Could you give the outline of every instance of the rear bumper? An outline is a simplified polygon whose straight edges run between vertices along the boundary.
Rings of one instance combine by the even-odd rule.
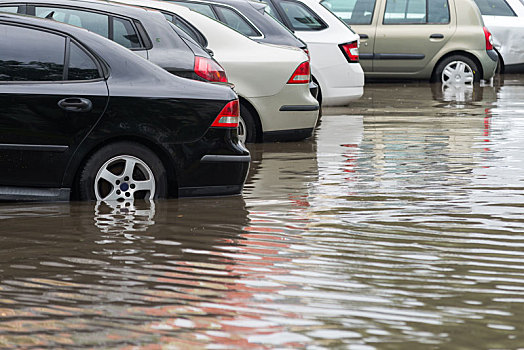
[[[240,194],[247,176],[251,159],[249,152],[238,140],[235,129],[210,128],[202,139],[191,144],[173,146],[176,148],[177,169],[175,169],[176,177],[177,196],[181,197],[198,196],[219,196]]]
[[[304,129],[313,130],[317,122],[320,107],[318,101],[311,95],[308,84],[286,84],[282,90],[276,95],[263,97],[247,98],[256,110],[260,118],[264,137],[264,141],[287,141],[286,134],[295,134],[295,131]],[[266,135],[282,135],[283,139],[277,136],[266,139]],[[301,138],[308,137],[309,135]]]
[[[363,95],[364,89],[364,73],[359,63],[349,63],[346,61],[342,61],[334,65],[323,68],[313,73],[319,83],[322,95],[322,102],[323,106],[341,106],[349,104],[350,102],[358,99]]]

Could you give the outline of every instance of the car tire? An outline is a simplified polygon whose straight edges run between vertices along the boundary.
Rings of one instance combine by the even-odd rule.
[[[250,110],[245,106],[241,104],[240,107],[240,113],[238,133],[239,140],[243,143],[251,143],[256,142],[258,136],[257,133],[257,129],[255,119],[252,114]]]
[[[437,65],[434,80],[443,84],[459,84],[472,85],[479,82],[481,78],[479,70],[476,63],[470,58],[460,55],[454,55],[444,59]]]
[[[165,169],[160,159],[149,149],[137,143],[131,142],[118,142],[103,147],[91,156],[84,166],[79,176],[78,187],[79,199],[86,200],[123,201],[137,199],[144,199],[148,200],[167,197],[167,182]]]

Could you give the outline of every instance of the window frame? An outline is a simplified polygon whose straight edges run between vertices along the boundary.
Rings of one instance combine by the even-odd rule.
[[[294,32],[296,31],[317,32],[327,29],[330,26],[318,16],[315,11],[314,11],[308,6],[304,3],[300,1],[296,0],[279,0],[274,2],[279,11],[281,11],[281,16],[286,23],[287,27]],[[282,6],[283,1],[297,4],[302,7],[306,9],[322,26],[321,28],[317,29],[310,29],[312,28],[304,29],[297,29],[293,27],[290,20],[286,14]]]
[[[46,28],[19,23],[7,22],[0,20],[0,24],[15,27],[20,27],[32,30],[48,33],[62,37],[65,39],[64,50],[64,66],[62,74],[62,80],[26,81],[4,81],[0,80],[0,84],[4,85],[23,84],[57,84],[84,83],[103,81],[107,79],[109,75],[109,69],[104,63],[103,65],[100,58],[92,53],[77,40],[67,34]],[[92,59],[96,66],[100,77],[95,79],[83,80],[67,80],[69,66],[70,50],[71,41],[82,50]]]
[[[359,25],[357,26],[366,25],[372,25],[375,17],[375,14],[378,0],[374,1],[373,6],[371,10],[371,16],[369,22],[370,23],[351,23],[349,22],[351,19],[346,20],[342,18],[335,12],[331,9],[324,5],[324,3],[328,3],[328,0],[323,0],[318,3],[321,5],[327,10],[334,15],[341,21],[351,28],[351,25]],[[356,6],[354,6],[352,10],[352,14],[354,12],[353,11]]]
[[[113,19],[117,18],[129,21],[137,34],[138,38],[140,42],[140,47],[132,48],[126,48],[132,51],[137,51],[150,50],[152,47],[152,43],[145,30],[142,24],[137,20],[128,17],[106,12],[104,11],[82,7],[66,5],[56,4],[34,3],[36,4],[27,4],[25,14],[36,16],[36,7],[52,7],[94,13],[104,15],[108,17],[108,35],[107,39],[113,41],[114,31],[113,33],[114,28]],[[137,25],[137,22],[140,23],[140,26]],[[145,33],[146,37],[143,37]]]
[[[215,4],[215,3],[211,5],[213,9],[220,21],[222,23],[229,27],[229,28],[233,29],[235,29],[231,27],[225,22],[224,17],[221,12],[216,9],[217,8],[225,8],[230,10],[237,14],[257,35],[256,36],[252,35],[244,35],[250,38],[257,38],[255,39],[263,38],[265,37],[262,31],[257,28],[250,20],[234,7],[223,4]]]
[[[449,18],[448,22],[428,22],[429,14],[429,10],[428,1],[431,1],[429,0],[425,0],[426,5],[425,9],[426,9],[425,15],[426,21],[424,22],[413,22],[391,23],[386,23],[385,20],[387,6],[387,2],[390,0],[385,0],[384,11],[384,12],[382,20],[382,25],[388,26],[391,25],[449,25],[451,22],[451,13],[449,4],[449,0],[444,0],[447,2],[448,6],[447,5],[448,13],[448,18]]]
[[[478,6],[477,1],[474,1],[478,8],[481,13],[481,15],[485,16],[504,17],[518,17],[517,13],[515,11],[511,5],[505,0],[498,0],[504,2],[509,10],[511,11],[512,15],[499,15],[487,14],[483,14],[481,9],[479,5]],[[523,7],[524,5],[524,0],[520,0],[520,1],[522,4]]]
[[[186,20],[177,14],[167,11],[161,10],[162,14],[170,16],[173,18],[175,18],[179,21],[183,23],[193,32],[194,36],[198,38],[199,39],[195,41],[204,48],[207,48],[208,44],[208,41],[206,37],[194,26]],[[175,23],[171,21],[170,20],[171,23],[185,32],[182,28]],[[185,33],[190,36],[192,36],[188,33]]]

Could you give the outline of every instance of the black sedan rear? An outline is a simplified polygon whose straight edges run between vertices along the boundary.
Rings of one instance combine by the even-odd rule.
[[[42,200],[47,199],[118,200],[203,195],[227,195],[240,193],[249,167],[250,155],[237,139],[238,111],[238,98],[230,87],[177,77],[113,42],[83,29],[49,20],[7,14],[0,17],[0,137],[0,200]]]

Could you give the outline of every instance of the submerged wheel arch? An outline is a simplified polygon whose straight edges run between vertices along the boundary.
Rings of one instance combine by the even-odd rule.
[[[74,170],[74,175],[71,184],[71,200],[78,200],[78,184],[82,170],[87,162],[91,157],[91,156],[104,147],[111,144],[124,141],[137,143],[151,150],[161,161],[167,174],[171,174],[175,176],[168,176],[167,180],[168,190],[168,197],[178,197],[178,184],[176,179],[176,170],[173,165],[168,154],[160,147],[153,142],[143,138],[128,136],[120,136],[105,140],[102,142],[97,144],[89,150],[78,164]]]

